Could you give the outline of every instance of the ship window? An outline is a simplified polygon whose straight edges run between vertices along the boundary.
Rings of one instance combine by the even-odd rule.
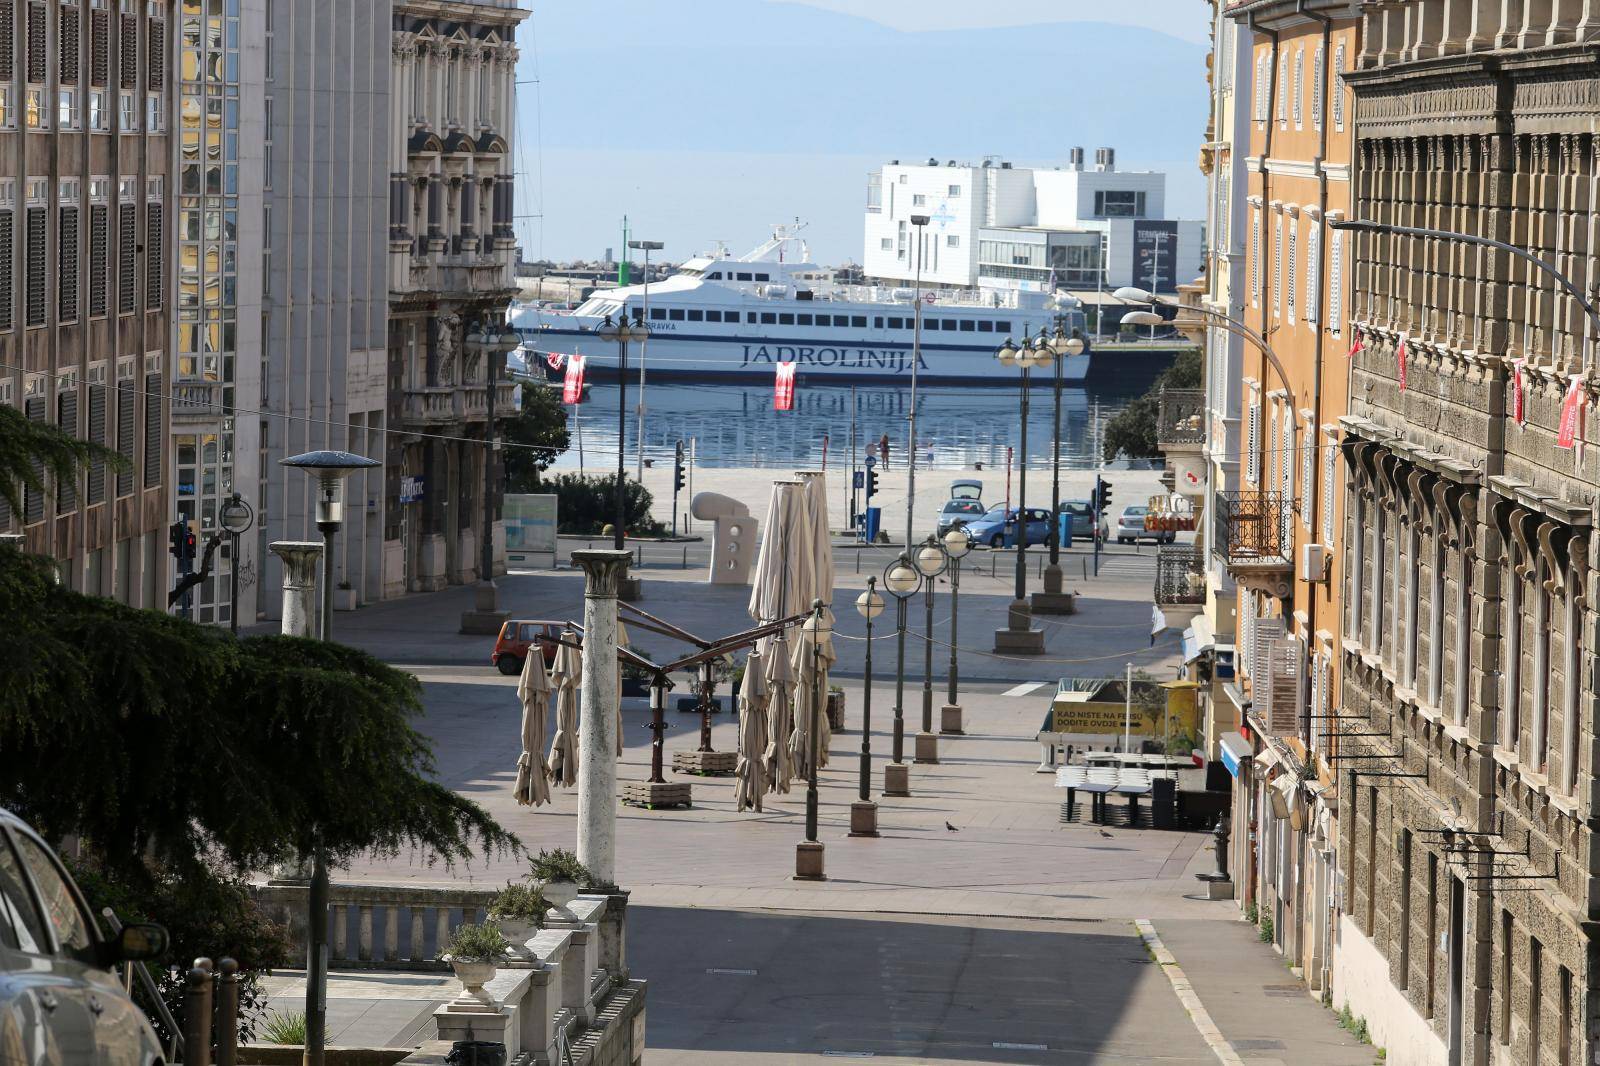
[[[758,314],[752,311],[747,313],[747,317],[746,321],[750,324],[756,324],[758,321]]]
[[[941,329],[940,320],[932,318],[926,318],[924,321],[924,328],[928,330],[935,331]]]
[[[709,322],[720,322],[722,318],[722,313],[717,310],[709,310],[705,312],[705,320]]]
[[[874,329],[882,329],[884,326],[884,320],[882,316],[874,316]]]
[[[760,320],[762,324],[772,325],[776,323],[776,314],[769,312],[764,312],[760,314]]]
[[[844,316],[838,316],[836,320],[834,316],[826,315],[816,315],[816,325],[821,326],[844,325]]]
[[[780,313],[778,317],[780,325],[794,325],[796,316],[792,313]]]
[[[709,280],[720,280],[722,277],[721,271],[704,275]]]
[[[670,321],[684,321],[684,310],[680,308],[672,308],[669,313]]]
[[[740,272],[736,274],[736,280],[741,281],[752,281],[752,274],[749,272]]]
[[[894,330],[902,329],[904,325],[904,320],[897,317],[891,317],[887,319],[888,328]]]
[[[769,274],[765,273],[757,273],[754,280],[763,282],[771,280]]]
[[[850,325],[855,328],[865,328],[867,324],[866,316],[852,316],[850,320]]]
[[[988,320],[979,320],[978,325],[978,330],[981,332],[993,332],[993,323]]]
[[[996,332],[1007,333],[1011,333],[1011,323],[1007,320],[1002,320],[995,323]]]
[[[653,320],[666,320],[667,316],[666,309],[659,307],[650,309],[650,318]]]
[[[687,313],[688,321],[701,321],[705,318],[703,312],[699,309],[690,309]]]
[[[964,332],[970,332],[975,330],[975,322],[972,320],[960,320],[960,330]]]
[[[950,331],[953,331],[957,329],[957,321],[953,319],[942,319],[940,328]]]
[[[799,325],[809,326],[813,324],[813,315],[804,313],[797,315],[796,322]]]

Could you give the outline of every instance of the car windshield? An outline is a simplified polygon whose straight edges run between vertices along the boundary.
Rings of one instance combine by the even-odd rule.
[[[969,514],[978,514],[985,513],[981,504],[975,500],[951,500],[944,506],[944,511],[948,513]]]
[[[1123,513],[1124,517],[1133,517],[1145,515],[1147,509],[1142,506],[1131,506],[1125,509]]]
[[[985,512],[984,517],[988,519],[1001,519],[1007,516],[1008,512],[1006,507],[1002,505],[996,505]]]

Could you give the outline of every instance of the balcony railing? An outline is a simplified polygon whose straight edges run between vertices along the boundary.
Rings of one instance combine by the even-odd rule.
[[[1230,568],[1281,569],[1291,567],[1294,498],[1279,491],[1240,491],[1217,494],[1216,513],[1218,538]]]
[[[451,386],[407,390],[404,398],[403,417],[406,422],[414,424],[437,425],[458,421],[461,417],[457,391]]]
[[[1159,606],[1204,604],[1206,597],[1206,580],[1203,548],[1191,545],[1162,547],[1157,557],[1154,602]]]
[[[1158,444],[1164,448],[1175,445],[1201,445],[1205,439],[1205,391],[1201,389],[1181,389],[1165,388],[1160,395],[1157,434]]]

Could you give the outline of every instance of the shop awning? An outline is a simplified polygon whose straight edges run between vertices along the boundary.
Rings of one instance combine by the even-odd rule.
[[[1242,763],[1253,756],[1251,744],[1238,732],[1231,731],[1222,734],[1219,739],[1221,758],[1231,776],[1238,778]]]

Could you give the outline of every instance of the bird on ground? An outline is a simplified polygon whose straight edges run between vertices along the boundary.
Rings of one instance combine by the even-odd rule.
[[[945,825],[948,831],[954,832],[959,831],[953,824],[946,820]]]
[[[1112,834],[1102,829],[1098,831],[1100,836],[1108,839],[1113,838],[1113,834]]]

